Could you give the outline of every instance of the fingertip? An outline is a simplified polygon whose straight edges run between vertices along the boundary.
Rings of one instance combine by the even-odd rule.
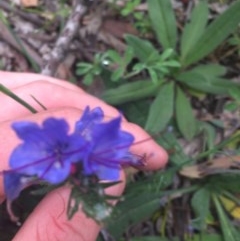
[[[165,149],[164,149],[155,142],[152,139],[151,143],[148,144],[151,145],[151,148],[153,151],[149,153],[148,159],[145,161],[147,162],[146,169],[149,170],[156,170],[161,169],[165,167],[168,161],[168,154]]]
[[[149,170],[157,170],[163,168],[164,168],[167,163],[168,159],[168,155],[166,151],[158,144],[153,140],[150,135],[139,126],[133,123],[124,123],[123,121],[122,126],[124,130],[130,132],[134,135],[135,139],[135,141],[131,148],[131,153],[136,154],[146,158],[145,162],[146,166],[142,169]]]

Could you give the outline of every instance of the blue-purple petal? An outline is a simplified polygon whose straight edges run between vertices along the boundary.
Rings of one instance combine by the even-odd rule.
[[[53,184],[60,183],[66,179],[70,173],[70,168],[72,163],[79,162],[83,159],[87,150],[86,142],[82,136],[75,133],[68,135],[69,127],[67,123],[64,119],[47,118],[44,122],[42,128],[37,125],[30,122],[19,122],[14,124],[13,127],[24,142],[16,147],[13,151],[10,157],[10,167],[19,173],[27,175],[36,175],[38,178],[43,179]],[[30,133],[23,133],[27,130]]]
[[[116,180],[119,178],[121,166],[124,162],[124,158],[128,155],[129,149],[134,140],[134,136],[129,133],[120,130],[121,117],[118,117],[109,122],[105,123],[96,124],[93,128],[92,133],[93,138],[92,143],[92,149],[89,155],[85,158],[83,163],[84,171],[86,175],[94,174],[98,176],[98,178],[108,180]]]
[[[90,111],[90,108],[88,107],[87,106],[80,120],[76,122],[75,128],[75,132],[83,136],[88,140],[91,140],[92,134],[92,130],[96,124],[101,122],[103,120],[104,114],[101,108],[100,107],[94,108],[94,109]]]
[[[4,177],[4,184],[5,194],[8,200],[12,201],[13,200],[17,198],[22,190],[27,187],[32,179],[33,178],[25,177],[25,176],[18,173],[12,172],[7,172],[9,171],[2,173],[4,174],[3,179]],[[29,179],[29,183],[28,181]]]

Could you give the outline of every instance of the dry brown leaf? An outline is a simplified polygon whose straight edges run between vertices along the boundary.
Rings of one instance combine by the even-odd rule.
[[[38,0],[21,0],[21,5],[24,7],[34,7],[38,6],[39,3]]]
[[[180,171],[180,174],[189,178],[202,178],[206,176],[214,174],[227,172],[228,170],[235,169],[240,169],[240,156],[230,156],[226,157],[222,157],[218,158],[196,165],[183,167]]]
[[[125,22],[121,21],[117,21],[113,19],[107,18],[105,18],[101,26],[103,31],[107,32],[115,37],[120,39],[124,39],[124,35],[127,34],[138,35],[138,31],[132,26],[132,24]]]
[[[180,171],[180,173],[181,175],[189,178],[196,179],[202,178],[201,174],[199,170],[198,165],[192,165],[194,166],[189,166],[183,167]]]

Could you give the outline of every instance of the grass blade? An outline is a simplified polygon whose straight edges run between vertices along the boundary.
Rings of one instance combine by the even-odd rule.
[[[230,222],[220,202],[220,201],[217,196],[215,196],[214,194],[213,199],[219,218],[223,235],[225,241],[235,241],[239,240],[239,238],[237,234],[236,236],[236,232],[234,228]]]
[[[13,99],[25,107],[32,113],[37,113],[37,110],[33,108],[33,107],[23,100],[16,95],[10,90],[4,86],[5,85],[0,84],[0,92],[4,93],[5,94]]]

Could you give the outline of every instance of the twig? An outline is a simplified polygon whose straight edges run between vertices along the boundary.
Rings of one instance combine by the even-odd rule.
[[[44,24],[44,20],[39,17],[35,14],[29,13],[24,12],[17,8],[11,5],[5,0],[0,0],[0,9],[4,9],[5,11],[13,13],[20,16],[21,17],[33,23],[38,25],[39,26],[43,26]]]
[[[42,60],[38,53],[32,48],[28,45],[22,40],[19,39],[21,38],[16,39],[17,35],[16,33],[15,36],[15,38],[13,35],[6,25],[1,21],[0,22],[0,39],[4,40],[4,41],[12,46],[22,53],[25,54],[23,50],[24,49],[33,60],[36,63],[40,66],[41,64],[42,66]]]
[[[43,65],[41,73],[45,75],[54,76],[58,66],[64,57],[65,54],[69,47],[72,40],[75,35],[76,32],[79,27],[81,18],[85,13],[87,9],[80,0],[78,0],[73,8],[73,11],[68,20],[60,35],[55,44],[55,46],[52,51],[50,57],[50,59]]]

